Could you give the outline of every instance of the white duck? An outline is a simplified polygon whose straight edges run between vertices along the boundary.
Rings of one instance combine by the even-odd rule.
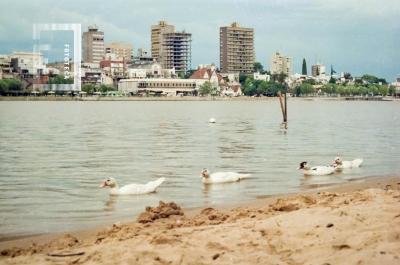
[[[202,178],[202,182],[205,184],[221,183],[236,182],[241,180],[247,178],[251,177],[251,174],[244,174],[233,172],[218,172],[211,174],[210,173],[207,169],[203,169],[201,173]]]
[[[209,121],[209,123],[216,123],[216,119],[214,118],[210,118]]]
[[[154,181],[151,181],[145,184],[129,184],[124,186],[120,188],[118,184],[114,178],[110,177],[109,177],[99,186],[103,188],[106,187],[110,187],[110,194],[113,195],[138,195],[151,193],[156,192],[156,189],[165,181],[164,177],[158,179]]]
[[[335,170],[335,167],[333,166],[320,166],[310,167],[306,161],[300,163],[299,170],[303,170],[304,175],[326,175],[333,174]]]
[[[355,168],[360,167],[363,162],[363,159],[355,159],[351,161],[341,161],[343,160],[339,157],[336,157],[334,161],[334,165],[336,168],[337,169],[344,169]]]

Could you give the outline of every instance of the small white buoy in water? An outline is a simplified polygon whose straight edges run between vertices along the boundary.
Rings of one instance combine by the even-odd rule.
[[[209,123],[216,123],[216,119],[214,118],[210,118],[209,121]]]

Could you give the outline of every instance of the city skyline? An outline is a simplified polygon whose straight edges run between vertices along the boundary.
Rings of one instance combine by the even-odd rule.
[[[82,32],[90,25],[96,24],[105,35],[105,42],[121,41],[131,43],[135,51],[139,48],[151,49],[150,34],[150,27],[160,20],[164,20],[187,32],[192,33],[192,69],[199,64],[214,63],[219,66],[219,28],[230,24],[234,21],[245,27],[254,28],[256,60],[269,69],[272,54],[277,51],[293,58],[293,71],[300,73],[302,59],[306,58],[308,67],[318,62],[328,66],[333,64],[338,72],[350,72],[355,76],[368,73],[383,77],[389,81],[395,79],[400,72],[398,65],[400,57],[397,46],[400,41],[400,27],[396,20],[396,16],[400,11],[400,3],[396,1],[377,1],[367,0],[361,5],[356,1],[270,1],[263,3],[252,1],[219,1],[215,3],[210,1],[202,1],[200,6],[197,2],[177,1],[166,3],[162,1],[138,1],[131,3],[117,0],[110,3],[103,3],[97,6],[95,1],[86,1],[82,3],[75,1],[61,1],[55,6],[48,0],[42,0],[39,7],[38,2],[20,1],[3,1],[0,13],[0,54],[7,54],[16,51],[32,51],[32,24],[37,23],[82,23]],[[20,18],[21,11],[25,15]]]

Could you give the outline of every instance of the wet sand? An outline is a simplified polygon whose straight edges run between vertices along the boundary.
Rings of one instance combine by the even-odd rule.
[[[105,228],[68,234],[33,237],[0,242],[0,264],[400,264],[400,177],[380,177],[346,183],[338,187],[327,188],[322,191],[306,191],[302,193],[261,198],[249,204],[231,207],[185,210],[173,203],[162,203],[157,207],[148,207],[136,221],[126,224],[118,224]]]

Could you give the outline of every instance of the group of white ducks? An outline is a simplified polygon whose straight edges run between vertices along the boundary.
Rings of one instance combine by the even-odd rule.
[[[120,187],[115,179],[110,177],[103,181],[100,187],[104,188],[106,187],[110,188],[110,195],[138,195],[156,192],[156,190],[165,180],[164,176],[154,181],[151,181],[145,184],[130,184]],[[336,157],[333,164],[328,166],[320,166],[310,167],[307,162],[300,163],[300,167],[298,169],[303,171],[304,175],[328,175],[340,170],[344,169],[360,167],[363,161],[362,159],[357,159],[350,161],[342,161],[341,157]],[[251,174],[244,174],[233,172],[218,172],[211,174],[207,169],[203,169],[201,173],[202,182],[205,184],[213,184],[235,182],[251,177]],[[217,123],[215,118],[210,118],[208,122],[211,124]]]
[[[156,190],[165,180],[164,176],[154,181],[151,181],[145,184],[130,184],[120,187],[114,178],[110,177],[103,181],[100,187],[104,188],[106,187],[110,188],[110,195],[138,195],[156,192]],[[300,163],[300,167],[297,169],[303,170],[304,175],[327,175],[332,174],[336,171],[344,169],[360,167],[363,161],[362,159],[357,159],[350,161],[342,161],[341,157],[336,157],[333,164],[328,166],[319,166],[311,167],[305,162]],[[250,178],[252,174],[245,174],[233,172],[218,172],[211,174],[208,169],[203,169],[201,173],[202,182],[205,184],[215,184],[222,183],[237,182],[243,179]]]
[[[104,180],[100,186],[102,188],[109,187],[111,195],[138,195],[151,193],[156,192],[156,190],[166,179],[162,177],[154,181],[151,181],[145,184],[130,184],[120,187],[114,178],[110,177]],[[236,182],[251,176],[250,174],[244,174],[233,172],[218,172],[211,174],[208,169],[203,169],[201,173],[202,181],[205,184],[212,184],[221,183]]]
[[[333,164],[326,166],[318,166],[310,167],[306,161],[305,162],[301,162],[299,167],[298,169],[303,171],[304,175],[328,175],[332,174],[337,171],[342,171],[343,169],[347,169],[356,168],[360,167],[363,162],[363,159],[356,159],[349,161],[343,161],[340,157],[336,157],[333,163]]]

